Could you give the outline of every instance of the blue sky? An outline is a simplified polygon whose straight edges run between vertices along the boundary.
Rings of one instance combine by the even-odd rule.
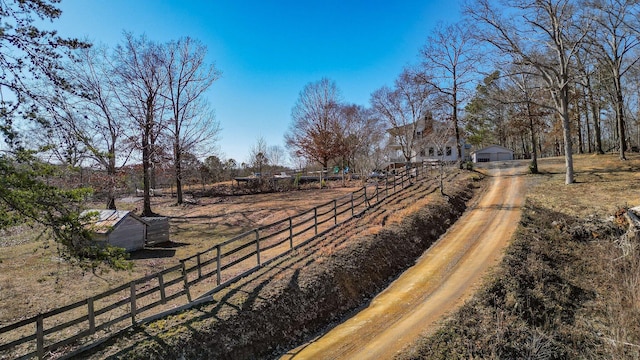
[[[385,85],[391,85],[404,66],[416,62],[418,51],[437,22],[454,22],[459,16],[458,0],[414,0],[382,1],[376,0],[252,1],[86,0],[63,0],[60,4],[63,14],[53,25],[61,35],[88,39],[94,43],[113,47],[123,40],[123,30],[145,35],[152,40],[162,42],[187,36],[200,40],[207,46],[209,62],[214,62],[223,75],[207,94],[222,128],[219,148],[226,158],[234,158],[239,163],[248,160],[249,149],[259,137],[264,137],[268,145],[284,145],[283,137],[291,122],[291,110],[304,86],[325,77],[335,81],[345,102],[368,106],[370,93]]]

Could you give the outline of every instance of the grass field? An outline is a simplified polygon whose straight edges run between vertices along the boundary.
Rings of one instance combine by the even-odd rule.
[[[519,229],[502,262],[475,295],[458,311],[450,316],[435,333],[426,333],[422,339],[408,347],[397,359],[489,359],[512,358],[545,359],[640,359],[640,238],[625,234],[628,225],[620,215],[626,208],[640,205],[640,156],[630,153],[627,161],[620,161],[615,154],[574,156],[576,184],[564,185],[564,158],[540,159],[540,175],[528,175],[529,188],[525,207]]]
[[[170,235],[172,242],[169,246],[141,250],[130,254],[134,266],[132,271],[110,271],[104,268],[94,273],[71,266],[59,257],[55,243],[39,236],[41,230],[36,228],[17,227],[0,235],[0,325],[9,323],[89,297],[130,281],[176,265],[179,260],[252,228],[282,219],[357,190],[352,187],[338,187],[319,190],[304,190],[280,193],[204,198],[200,198],[197,205],[175,205],[175,199],[167,196],[153,198],[152,208],[157,213],[170,217],[171,230]],[[132,210],[141,207],[141,198],[116,203],[120,209]]]
[[[528,175],[529,190],[522,229],[506,257],[508,261],[500,267],[475,298],[434,338],[427,338],[406,353],[405,358],[446,358],[437,354],[460,354],[460,358],[498,358],[517,345],[531,353],[577,355],[586,358],[640,358],[640,262],[640,246],[633,247],[632,256],[625,255],[618,241],[598,229],[596,225],[609,220],[620,208],[640,205],[640,155],[630,153],[628,161],[620,162],[615,155],[575,155],[576,184],[564,185],[564,158],[540,159],[540,175]],[[130,272],[83,272],[64,263],[57,255],[54,243],[36,239],[38,229],[18,228],[0,235],[0,324],[4,324],[99,293],[107,289],[176,264],[178,260],[250,228],[289,216],[350,192],[356,188],[335,188],[257,195],[201,198],[198,205],[176,206],[170,197],[154,198],[153,210],[171,218],[173,246],[141,251],[133,254],[134,269]],[[598,348],[597,356],[585,356],[577,350],[560,348],[577,344],[586,349]],[[592,229],[589,240],[574,240],[576,228]],[[140,208],[139,202],[118,203],[121,208]],[[579,297],[583,289],[589,296]]]
[[[628,154],[628,161],[619,161],[616,153],[605,155],[574,155],[575,178],[576,182],[568,186],[564,185],[564,158],[541,159],[539,166],[540,176],[531,176],[531,185],[528,198],[552,210],[556,210],[570,215],[581,216],[595,215],[599,217],[610,216],[620,207],[640,205],[640,154]]]

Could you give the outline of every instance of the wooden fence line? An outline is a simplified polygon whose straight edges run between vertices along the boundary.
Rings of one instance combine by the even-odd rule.
[[[7,325],[0,327],[0,355],[9,350],[23,352],[22,358],[36,357],[42,360],[50,351],[91,338],[84,343],[93,343],[96,337],[108,337],[122,330],[175,312],[203,302],[217,292],[274,260],[305,244],[342,223],[361,215],[367,210],[419,180],[426,178],[428,168],[424,167],[404,170],[394,175],[385,175],[383,187],[378,178],[373,195],[367,192],[366,186],[345,196],[330,201],[303,212],[240,234],[201,252],[180,260],[180,264],[151,275],[146,276],[89,298]],[[212,288],[193,300],[193,286],[213,278]],[[35,333],[21,338],[13,339],[6,334],[30,326]],[[62,340],[46,340],[47,336],[75,330],[75,334],[67,337],[61,334]],[[63,319],[55,319],[56,315],[71,313]],[[167,309],[167,304],[177,302],[173,309]],[[233,268],[242,265],[243,271]],[[151,312],[160,306],[159,311]],[[74,318],[79,313],[83,315]]]

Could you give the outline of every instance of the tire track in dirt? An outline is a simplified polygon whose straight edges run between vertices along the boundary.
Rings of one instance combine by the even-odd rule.
[[[486,271],[500,259],[503,251],[516,228],[521,213],[520,209],[523,203],[524,183],[523,177],[518,175],[525,170],[521,167],[514,167],[505,169],[495,168],[489,170],[491,185],[475,207],[469,211],[408,270],[397,279],[365,308],[317,339],[286,353],[281,359],[390,359],[406,345],[416,340],[421,333],[435,330],[436,323],[447,313],[461,305],[473,292],[477,284]]]

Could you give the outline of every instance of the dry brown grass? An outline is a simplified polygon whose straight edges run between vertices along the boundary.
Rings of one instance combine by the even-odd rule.
[[[640,359],[640,237],[624,244],[621,232],[609,219],[623,207],[640,206],[640,154],[628,154],[628,161],[620,161],[615,154],[601,155],[575,155],[574,160],[576,184],[565,185],[564,158],[541,159],[539,163],[541,174],[529,176],[528,199],[521,226],[502,263],[474,298],[449,319],[441,329],[417,342],[399,358],[404,359],[477,358],[543,358]]]
[[[405,207],[395,212],[389,216],[387,224],[398,224],[404,219],[411,214],[414,213],[427,206],[427,204],[432,203],[434,199],[427,197],[417,199],[413,202]]]
[[[393,225],[381,236],[366,236],[367,232],[381,229],[385,215],[406,207],[417,199],[429,198],[435,202],[443,197],[434,190],[433,181],[421,182],[389,197],[381,204],[331,230],[285,256],[234,283],[214,295],[214,302],[187,312],[179,319],[173,316],[120,337],[95,353],[90,358],[104,358],[116,353],[123,358],[175,358],[181,356],[203,358],[263,358],[278,345],[284,346],[294,337],[299,339],[314,332],[342,314],[359,305],[396,275],[400,269],[414,263],[416,257],[443,232],[448,224],[460,214],[473,191],[469,180],[474,174],[455,172],[450,187],[453,201],[445,205],[421,209],[421,214],[406,220],[404,227]],[[194,355],[185,355],[184,351],[191,351]]]
[[[103,270],[93,273],[71,266],[58,256],[56,244],[43,238],[36,240],[41,230],[23,227],[0,233],[0,325],[9,323],[98,294],[114,287],[178,264],[178,260],[189,256],[254,227],[275,221],[300,212],[357,190],[353,188],[332,188],[320,190],[308,190],[279,193],[208,198],[200,198],[199,204],[177,206],[171,197],[153,198],[153,211],[170,217],[172,246],[141,250],[130,255],[134,266],[133,271],[113,271]],[[117,203],[118,208],[132,210],[141,208],[140,200]]]
[[[532,186],[529,192],[529,198],[550,209],[577,216],[585,216],[590,215],[605,216],[612,215],[619,207],[627,205],[634,206],[640,205],[640,192],[638,188],[640,184],[640,154],[628,154],[628,161],[621,162],[615,154],[608,154],[604,155],[574,155],[575,183],[568,186],[564,186],[564,158],[541,159],[539,165],[542,176],[531,177]]]

